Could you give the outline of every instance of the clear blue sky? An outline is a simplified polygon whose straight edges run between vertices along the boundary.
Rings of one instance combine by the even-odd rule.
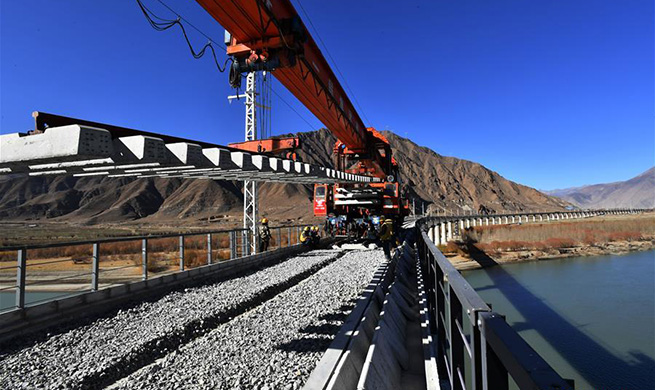
[[[654,33],[652,0],[634,0],[372,1],[304,1],[303,5],[374,128],[392,130],[442,154],[476,161],[512,180],[544,190],[631,178],[655,164]],[[227,104],[227,75],[218,73],[209,58],[193,60],[177,27],[160,33],[150,27],[133,0],[2,0],[0,12],[1,133],[24,131],[32,127],[31,111],[38,110],[224,144],[243,139],[244,110],[240,103]],[[273,134],[311,130],[322,125],[276,82],[274,88],[301,113],[302,119],[277,98],[273,102]],[[219,43],[224,31],[194,1],[163,0]],[[143,1],[162,17],[173,16],[154,0]],[[198,48],[207,40],[190,29],[192,39]]]

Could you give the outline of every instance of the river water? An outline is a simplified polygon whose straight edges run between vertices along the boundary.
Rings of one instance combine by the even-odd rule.
[[[576,380],[576,390],[655,390],[655,250],[619,255],[585,257],[514,264],[463,272],[464,276],[485,301],[493,305],[493,310],[507,316],[508,323],[563,377]]]
[[[27,291],[25,295],[25,302],[27,305],[40,302],[46,300],[71,294],[71,292],[61,291],[55,291],[35,292]],[[0,293],[0,311],[10,309],[15,307],[16,297],[14,291],[8,292],[4,291]]]

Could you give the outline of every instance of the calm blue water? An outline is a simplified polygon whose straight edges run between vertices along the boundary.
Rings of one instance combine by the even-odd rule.
[[[614,255],[522,263],[464,272],[464,276],[487,302],[493,304],[493,310],[506,315],[511,326],[565,378],[575,379],[577,390],[655,390],[655,250],[618,256]]]
[[[31,292],[27,291],[25,297],[26,304],[29,304],[53,298],[68,295],[75,292],[66,291],[62,292]],[[0,292],[0,310],[9,309],[15,307],[15,293],[12,291],[8,292],[2,291],[4,292]]]

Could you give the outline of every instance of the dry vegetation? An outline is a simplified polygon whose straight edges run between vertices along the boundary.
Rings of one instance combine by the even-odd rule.
[[[484,226],[468,230],[464,233],[464,241],[475,243],[478,248],[488,253],[496,253],[521,250],[546,250],[556,248],[567,248],[579,246],[591,246],[604,244],[612,242],[624,242],[650,240],[655,239],[655,219],[652,214],[637,217],[584,220],[568,222],[513,225]]]
[[[92,261],[92,244],[84,244],[28,250],[27,255],[28,275],[54,275],[74,271],[90,272],[90,265]],[[142,244],[140,240],[100,243],[100,269],[109,271],[116,270],[121,275],[140,275],[142,263]],[[148,238],[148,272],[157,273],[175,271],[179,266],[179,237],[171,237],[167,238]],[[197,236],[187,236],[184,241],[184,262],[186,268],[192,268],[207,264],[207,236],[202,234]],[[211,248],[213,261],[225,260],[230,258],[230,242],[228,233],[212,234],[212,243]],[[17,255],[17,251],[0,251],[0,279],[10,279],[15,278],[15,270]],[[274,229],[270,244],[271,249],[277,247],[279,238],[283,246],[287,246],[288,236],[287,230],[283,228],[280,237]],[[237,236],[237,255],[241,254],[241,237]],[[295,244],[297,240],[292,231],[291,244]]]

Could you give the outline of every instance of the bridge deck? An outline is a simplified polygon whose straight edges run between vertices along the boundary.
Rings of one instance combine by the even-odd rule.
[[[34,387],[45,384],[70,388],[101,387],[114,385],[119,388],[133,388],[135,384],[147,388],[174,388],[181,383],[193,383],[231,389],[237,382],[246,387],[253,385],[275,387],[290,383],[302,384],[340,326],[357,297],[368,282],[383,255],[380,251],[346,253],[338,250],[319,250],[296,256],[274,266],[243,276],[170,293],[157,300],[139,303],[90,321],[72,323],[63,328],[50,330],[46,338],[22,339],[7,347],[0,366],[0,389]]]

